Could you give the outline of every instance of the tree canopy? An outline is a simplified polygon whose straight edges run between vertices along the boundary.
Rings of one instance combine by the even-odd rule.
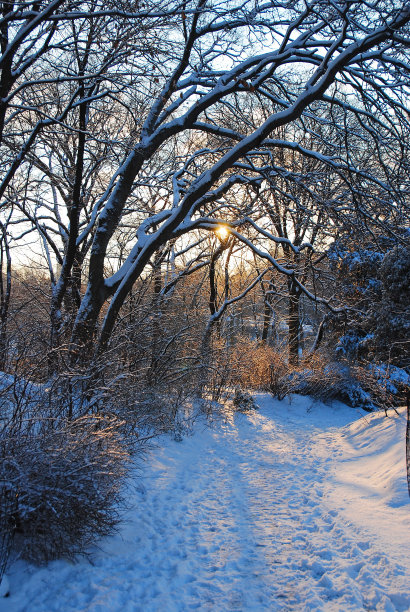
[[[408,58],[410,9],[407,2],[347,0],[209,2],[205,0],[165,1],[74,2],[56,0],[49,2],[2,2],[0,99],[1,171],[0,196],[9,239],[17,244],[35,232],[47,258],[52,289],[51,315],[53,343],[57,344],[69,318],[72,347],[91,345],[96,353],[105,349],[126,297],[156,255],[180,241],[183,249],[198,243],[198,230],[212,232],[223,223],[237,242],[252,250],[261,263],[288,277],[290,287],[322,302],[298,268],[300,257],[312,257],[318,232],[323,238],[337,232],[337,226],[359,226],[376,235],[379,228],[402,239],[395,229],[408,218],[409,169]],[[112,267],[112,257],[122,240],[125,246]],[[288,258],[274,256],[278,245]],[[281,222],[277,211],[287,211]]]

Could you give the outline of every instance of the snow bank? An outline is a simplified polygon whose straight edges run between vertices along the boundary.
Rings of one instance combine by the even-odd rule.
[[[353,523],[358,524],[370,534],[382,540],[386,549],[393,553],[399,549],[410,558],[410,500],[407,487],[405,438],[406,420],[406,408],[401,408],[396,411],[390,410],[369,414],[345,427],[339,434],[340,459],[334,468],[335,488],[330,494],[334,504],[342,508],[344,513]]]

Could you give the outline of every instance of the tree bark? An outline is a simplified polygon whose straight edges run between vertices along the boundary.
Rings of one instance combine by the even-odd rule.
[[[152,314],[152,335],[151,356],[150,365],[147,374],[147,380],[149,385],[155,384],[160,358],[161,332],[162,304],[161,306],[162,274],[161,265],[164,258],[162,252],[157,252],[154,259],[153,268],[153,294],[151,306]]]
[[[64,300],[67,294],[67,288],[71,283],[71,289],[75,294],[75,288],[79,289],[78,284],[81,280],[81,272],[80,259],[77,246],[80,213],[83,205],[81,193],[83,177],[86,136],[86,120],[88,105],[89,103],[85,102],[80,105],[79,112],[79,130],[76,165],[75,178],[72,194],[71,205],[69,208],[69,234],[66,246],[64,259],[58,282],[54,288],[51,303],[51,336],[50,343],[52,349],[59,346],[60,338],[61,316],[61,308]],[[79,305],[77,301],[78,305],[71,314],[74,320]],[[56,362],[53,358],[48,366],[53,369]],[[77,302],[72,301],[69,296],[68,300],[71,307]],[[84,88],[82,85],[81,90],[81,97],[84,97]]]
[[[11,292],[11,258],[6,229],[1,223],[0,225],[0,229],[2,233],[0,244],[0,370],[4,370],[7,359],[7,331],[8,315]],[[4,265],[5,261],[5,279],[3,274]]]
[[[290,365],[297,366],[299,361],[299,349],[300,327],[300,291],[293,278],[290,278],[288,282],[289,297],[288,306],[288,343],[289,361]]]
[[[410,391],[407,391],[406,401],[407,407],[407,415],[406,438],[406,459],[407,475],[408,491],[410,497]]]

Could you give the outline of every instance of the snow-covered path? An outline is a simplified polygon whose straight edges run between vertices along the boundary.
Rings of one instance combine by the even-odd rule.
[[[337,502],[339,486],[341,500],[346,498],[346,485],[337,485],[336,473],[346,458],[340,436],[341,427],[359,416],[343,407],[327,408],[300,398],[280,403],[262,395],[257,398],[261,410],[246,414],[236,414],[231,421],[198,431],[180,443],[169,440],[154,451],[144,478],[144,490],[132,493],[133,509],[119,535],[104,541],[100,550],[94,551],[90,562],[84,560],[74,565],[60,561],[39,570],[17,563],[10,571],[11,597],[0,604],[0,610],[40,612],[65,611],[115,611],[252,610],[341,610],[410,610],[410,545],[408,532],[403,534],[400,548],[388,546],[389,534],[378,534],[359,522],[355,523]],[[402,520],[405,508],[392,508],[392,519]],[[379,529],[385,529],[386,519],[382,518]],[[403,526],[395,524],[394,533]]]

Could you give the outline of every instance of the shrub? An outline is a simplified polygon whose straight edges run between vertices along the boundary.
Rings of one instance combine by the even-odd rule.
[[[86,547],[95,542],[98,537],[109,534],[120,520],[118,511],[123,483],[127,473],[128,455],[125,450],[120,430],[122,424],[114,418],[93,415],[74,419],[30,419],[21,427],[5,426],[0,434],[0,477],[3,491],[15,504],[2,504],[0,522],[1,528],[15,531],[15,545],[23,557],[31,561],[42,562],[63,556],[70,557],[85,551]]]
[[[283,386],[287,388],[287,393],[297,393],[311,396],[321,401],[326,402],[334,400],[340,400],[353,407],[359,407],[371,409],[373,408],[372,400],[370,394],[365,390],[361,386],[350,368],[337,362],[329,363],[319,366],[317,361],[312,368],[301,369],[293,371],[288,377]]]
[[[274,390],[274,394],[283,397],[290,393],[298,393],[304,395],[308,395],[325,402],[336,400],[340,400],[353,407],[358,407],[368,410],[386,409],[399,405],[403,400],[406,385],[392,384],[387,370],[368,366],[356,365],[351,365],[347,362],[331,361],[324,354],[315,354],[303,362],[296,368],[289,368],[286,374],[279,379]]]
[[[262,342],[258,343],[244,339],[242,339],[230,350],[227,367],[231,370],[231,384],[245,389],[262,390],[267,391],[271,389],[277,379],[284,375],[286,370],[284,356],[268,345]]]
[[[236,410],[241,412],[245,412],[253,410],[257,408],[256,404],[252,396],[247,392],[240,389],[236,389],[233,399],[233,404]]]

